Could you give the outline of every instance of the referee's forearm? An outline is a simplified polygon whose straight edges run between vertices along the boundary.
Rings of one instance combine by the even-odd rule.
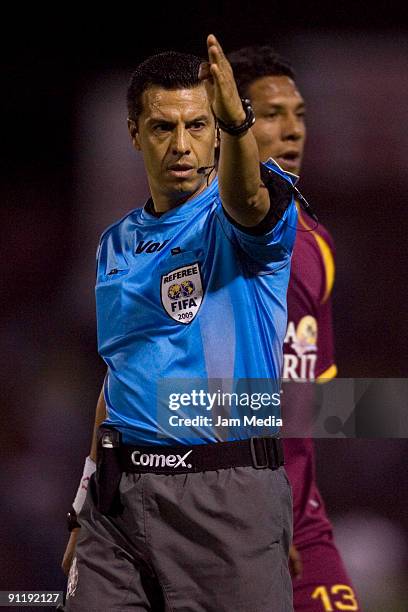
[[[106,418],[106,405],[104,397],[103,386],[99,396],[96,408],[95,419],[93,433],[90,455],[91,459],[96,462],[97,448],[97,432],[99,427]]]
[[[220,196],[224,207],[232,218],[241,225],[248,226],[257,225],[264,217],[269,209],[269,200],[268,191],[261,186],[258,146],[250,128],[246,133],[240,136],[232,136],[222,131],[221,136],[220,158],[218,171]]]

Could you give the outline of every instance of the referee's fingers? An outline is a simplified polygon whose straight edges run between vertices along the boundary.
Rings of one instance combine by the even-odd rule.
[[[210,65],[209,62],[202,62],[200,65],[199,69],[198,78],[201,80],[210,79],[211,81],[212,77],[210,69]]]
[[[221,60],[226,60],[226,58],[222,48],[215,35],[211,34],[207,37],[207,45],[209,49],[211,46],[216,48],[218,53]]]

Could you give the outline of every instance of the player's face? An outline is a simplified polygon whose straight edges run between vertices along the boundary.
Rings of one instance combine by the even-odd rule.
[[[306,133],[305,122],[305,108],[304,101],[293,80],[286,76],[267,76],[256,80],[251,84],[248,91],[256,117],[256,121],[252,129],[258,145],[261,160],[266,161],[269,157],[273,157],[283,169],[296,174],[300,172]]]
[[[207,175],[196,172],[200,167],[213,165],[216,140],[215,124],[204,84],[192,88],[172,90],[168,90],[153,85],[143,92],[142,105],[143,110],[138,119],[137,132],[132,138],[135,148],[142,152],[154,203],[158,201],[167,206],[189,198],[206,187]]]

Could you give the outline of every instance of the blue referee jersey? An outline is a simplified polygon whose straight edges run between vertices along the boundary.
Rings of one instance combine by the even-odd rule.
[[[98,351],[108,367],[104,390],[108,416],[105,422],[121,431],[125,444],[189,444],[248,438],[256,432],[253,421],[243,420],[244,413],[249,418],[261,414],[252,398],[257,391],[268,392],[271,396],[279,392],[282,361],[282,347],[286,326],[286,295],[289,277],[291,252],[294,244],[297,212],[293,200],[280,220],[270,232],[260,236],[241,231],[225,215],[219,195],[218,182],[216,177],[209,187],[192,199],[158,217],[151,214],[145,208],[133,210],[103,233],[98,247],[96,292]],[[228,409],[222,408],[224,416],[241,417],[230,424],[216,426],[216,409],[224,392],[231,395]],[[265,411],[270,415],[279,416],[279,403],[275,401]],[[270,163],[269,168],[290,182],[292,178]]]

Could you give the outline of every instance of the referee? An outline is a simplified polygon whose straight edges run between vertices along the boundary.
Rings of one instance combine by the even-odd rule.
[[[259,430],[260,399],[271,398],[265,414],[278,418],[277,403],[286,320],[286,295],[297,216],[290,176],[271,163],[260,166],[256,142],[250,128],[254,120],[250,104],[239,98],[231,67],[214,35],[207,37],[208,63],[194,56],[170,52],[150,57],[134,71],[128,90],[128,126],[134,148],[142,152],[152,196],[142,209],[136,209],[103,232],[98,249],[96,296],[99,352],[108,368],[98,405],[92,449],[69,521],[74,529],[63,564],[70,566],[65,610],[90,612],[119,610],[196,612],[205,611],[285,612],[293,610],[291,582],[287,563],[292,521],[290,488],[284,471],[282,450],[274,420]],[[236,404],[225,409],[225,397],[235,398]],[[248,403],[237,405],[237,399],[245,396]],[[70,558],[77,537],[74,558]]]

